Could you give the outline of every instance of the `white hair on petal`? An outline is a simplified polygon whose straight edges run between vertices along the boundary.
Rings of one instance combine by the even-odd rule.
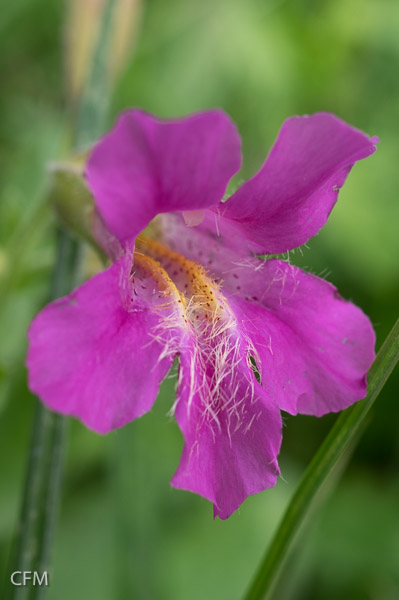
[[[178,390],[187,385],[187,397],[186,404],[187,418],[199,430],[206,424],[214,439],[225,428],[231,441],[232,435],[241,428],[244,433],[249,432],[257,416],[252,407],[257,400],[255,367],[261,378],[261,367],[258,353],[248,336],[238,327],[236,318],[220,290],[220,284],[210,278],[203,267],[184,258],[154,242],[144,239],[138,245],[144,249],[147,262],[143,267],[153,269],[153,279],[158,287],[150,308],[159,315],[159,323],[151,332],[151,343],[157,342],[162,349],[158,358],[158,362],[182,352],[181,361],[177,383]],[[263,263],[250,257],[245,265],[257,270],[263,267]],[[195,410],[200,412],[192,422],[192,413],[195,401]],[[177,395],[171,414],[176,410],[179,400]],[[144,293],[151,294],[147,286]]]

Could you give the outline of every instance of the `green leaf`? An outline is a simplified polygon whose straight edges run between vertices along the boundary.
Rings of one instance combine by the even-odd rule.
[[[317,493],[350,443],[354,438],[365,418],[399,359],[399,318],[379,351],[368,375],[368,392],[367,397],[342,413],[337,420],[320,448],[312,460],[289,505],[245,597],[245,600],[262,600],[268,597],[271,591],[296,534],[308,512]]]

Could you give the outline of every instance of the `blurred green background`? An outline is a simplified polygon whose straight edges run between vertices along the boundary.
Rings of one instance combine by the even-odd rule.
[[[301,266],[328,278],[371,316],[379,346],[397,317],[399,292],[399,34],[399,5],[397,0],[301,0],[239,1],[149,0],[141,6],[141,19],[134,33],[133,52],[114,93],[109,113],[109,126],[122,108],[136,105],[165,118],[217,106],[225,109],[238,124],[244,147],[243,179],[261,165],[285,117],[327,109],[381,141],[377,155],[355,166],[325,229],[292,259]],[[243,593],[304,470],[335,418],[285,417],[285,434],[280,461],[283,476],[275,488],[249,499],[228,521],[212,520],[212,506],[200,497],[171,489],[168,482],[177,466],[183,441],[177,427],[166,415],[173,401],[174,380],[165,381],[153,413],[104,438],[71,421],[61,512],[55,545],[49,600],[89,599],[188,600],[236,600]],[[26,387],[23,362],[26,348],[25,332],[30,320],[46,300],[54,253],[54,218],[44,201],[47,161],[65,156],[70,140],[71,117],[66,103],[65,62],[65,4],[48,0],[17,0],[2,4],[0,20],[1,51],[0,56],[0,286],[0,548],[1,576],[8,577],[7,560],[18,512],[34,403]],[[346,457],[348,465],[340,479],[338,473],[311,514],[284,571],[274,597],[279,600],[396,600],[399,596],[399,379],[396,371],[376,403],[358,446]]]

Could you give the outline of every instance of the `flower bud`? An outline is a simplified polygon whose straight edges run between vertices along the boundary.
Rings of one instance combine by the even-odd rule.
[[[98,250],[99,248],[98,244],[93,234],[94,205],[92,196],[85,184],[83,176],[84,162],[84,158],[79,157],[68,161],[62,161],[50,163],[49,168],[51,175],[51,179],[49,197],[51,203],[61,221],[66,227],[85,239]]]

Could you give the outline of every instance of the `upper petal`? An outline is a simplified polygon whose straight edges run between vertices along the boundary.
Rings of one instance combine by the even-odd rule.
[[[110,231],[122,241],[134,238],[159,213],[179,210],[186,211],[203,209],[217,204],[224,195],[228,182],[241,165],[240,140],[235,126],[226,114],[218,110],[200,113],[179,120],[163,121],[137,110],[128,110],[120,116],[114,128],[96,144],[87,163],[87,183],[94,196],[97,207]]]
[[[323,227],[337,199],[338,192],[355,162],[372,154],[376,148],[377,138],[371,138],[329,113],[317,113],[311,116],[293,117],[285,121],[265,163],[254,177],[241,186],[235,194],[218,209],[222,217],[219,227],[222,235],[242,237],[256,251],[266,253],[281,253],[304,244]]]
[[[157,394],[160,383],[170,369],[174,355],[166,353],[164,346],[153,334],[160,318],[148,303],[141,302],[132,306],[127,296],[126,267],[122,259],[109,268],[97,275],[67,296],[49,304],[34,319],[29,330],[29,348],[27,360],[30,389],[38,395],[49,408],[64,414],[76,416],[90,428],[100,433],[119,427],[150,410]]]

